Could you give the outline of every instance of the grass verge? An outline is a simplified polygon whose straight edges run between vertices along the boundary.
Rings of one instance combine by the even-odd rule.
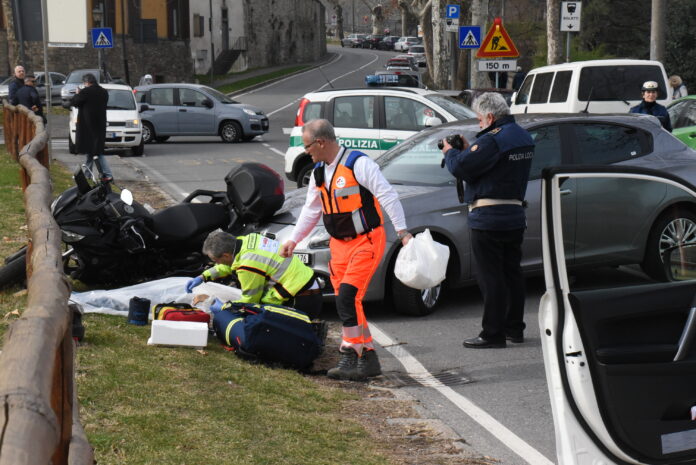
[[[294,66],[252,77],[240,80],[233,83],[216,86],[219,91],[223,93],[230,93],[274,79],[280,78],[311,67],[308,65],[301,65],[299,66]],[[209,76],[198,75],[199,82],[207,84],[209,81]],[[225,78],[229,78],[231,75],[225,75],[223,76],[216,76],[214,80],[219,81]]]
[[[378,452],[364,427],[344,412],[357,396],[334,387],[322,385],[295,371],[269,367],[242,361],[213,341],[204,352],[183,348],[148,347],[146,343],[150,328],[128,325],[123,317],[90,314],[85,316],[86,338],[77,351],[77,384],[82,421],[99,464],[201,464],[218,463],[241,464],[344,464],[378,465],[390,463],[386,456]],[[19,166],[4,152],[0,154],[0,252],[5,256],[26,243],[26,231],[21,191],[19,187]],[[24,309],[26,296],[18,287],[0,293],[0,337]],[[55,192],[62,192],[70,183],[70,173],[55,164],[52,171]]]

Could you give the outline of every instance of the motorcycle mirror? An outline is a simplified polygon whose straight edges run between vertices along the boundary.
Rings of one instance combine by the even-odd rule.
[[[131,192],[127,189],[123,189],[121,192],[120,197],[123,202],[128,205],[132,205],[133,201],[133,196]]]

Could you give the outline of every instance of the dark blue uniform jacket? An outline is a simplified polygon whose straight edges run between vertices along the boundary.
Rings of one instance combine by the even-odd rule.
[[[509,115],[495,121],[492,125],[477,134],[477,138],[468,149],[461,151],[451,148],[445,155],[446,166],[452,174],[466,182],[465,197],[466,204],[478,199],[509,199],[524,200],[534,151],[534,142],[527,131],[515,123],[514,117]],[[473,229],[492,230],[508,230],[526,228],[526,221],[524,207],[515,205],[500,205],[473,209],[468,215],[469,227]]]
[[[655,102],[651,103],[643,101],[640,104],[630,109],[630,113],[649,114],[657,117],[660,121],[664,129],[672,133],[672,128],[671,124],[670,117],[665,107]]]

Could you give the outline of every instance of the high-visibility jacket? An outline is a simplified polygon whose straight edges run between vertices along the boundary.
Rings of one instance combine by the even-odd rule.
[[[258,303],[278,305],[293,297],[313,279],[314,273],[312,269],[305,265],[296,257],[284,258],[277,253],[280,246],[279,242],[256,233],[245,236],[239,236],[236,255],[231,266],[218,264],[202,273],[203,279],[207,281],[223,278],[236,272],[243,296],[237,301],[247,303]]]
[[[314,173],[316,185],[320,193],[322,201],[323,221],[326,228],[330,235],[336,238],[343,239],[354,238],[379,226],[383,223],[382,209],[376,197],[356,180],[353,169],[358,158],[368,155],[358,151],[353,151],[346,156],[347,151],[344,151],[330,180],[324,179],[324,166],[323,162],[317,164]]]

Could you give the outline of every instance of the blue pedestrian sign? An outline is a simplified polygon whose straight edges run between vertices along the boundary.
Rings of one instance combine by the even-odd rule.
[[[446,18],[449,19],[458,19],[460,16],[460,5],[457,5],[451,4],[446,6]]]
[[[113,39],[112,28],[93,28],[91,31],[92,42],[93,48],[113,48]]]
[[[481,41],[481,30],[480,26],[459,26],[459,49],[476,49],[480,47]]]

